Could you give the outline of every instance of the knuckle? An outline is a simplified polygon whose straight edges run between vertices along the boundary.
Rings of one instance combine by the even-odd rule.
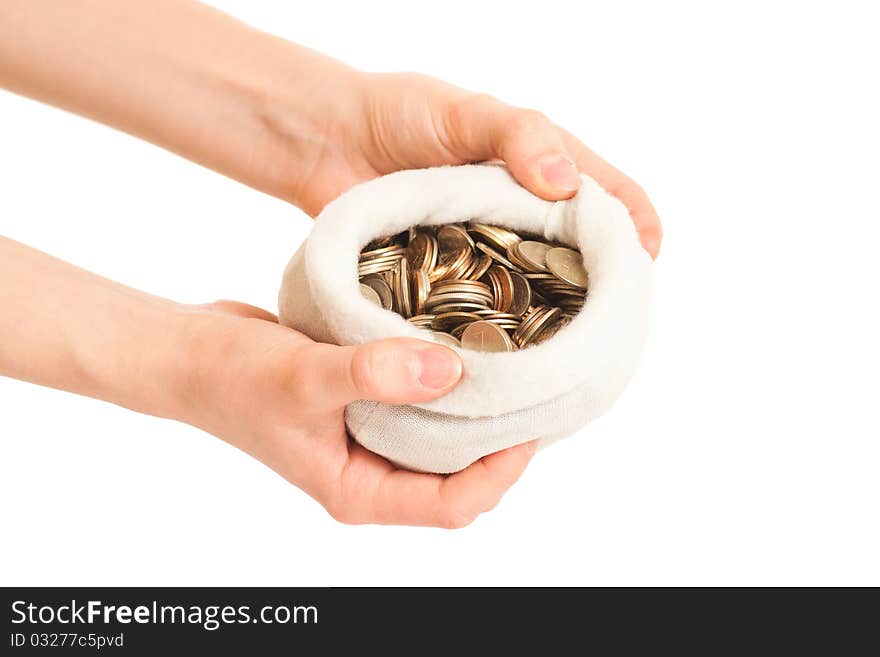
[[[313,375],[315,368],[312,364],[316,362],[319,355],[316,346],[311,346],[290,350],[275,349],[267,352],[264,359],[265,363],[264,367],[265,377],[270,380],[286,381],[286,390],[291,397],[303,401],[311,401],[315,395],[315,389]]]
[[[511,136],[542,130],[551,125],[550,121],[542,112],[532,109],[521,109],[514,110],[509,119],[507,125],[507,133]]]
[[[448,106],[447,114],[449,126],[452,131],[457,134],[467,131],[473,122],[474,115],[497,106],[502,105],[500,101],[492,95],[484,93],[472,93],[453,101]]]
[[[349,373],[354,389],[362,394],[370,394],[375,386],[376,377],[376,373],[382,371],[379,364],[380,356],[377,349],[371,345],[367,345],[356,350],[351,361]]]
[[[351,525],[355,525],[362,524],[366,521],[360,513],[350,505],[339,499],[335,498],[331,498],[323,503],[324,508],[333,519],[342,524]]]
[[[471,524],[476,519],[477,514],[452,506],[446,509],[441,514],[439,520],[439,526],[445,529],[461,529]]]

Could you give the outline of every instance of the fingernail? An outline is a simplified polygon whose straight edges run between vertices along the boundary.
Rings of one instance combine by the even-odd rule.
[[[450,349],[443,347],[430,347],[419,351],[420,369],[419,380],[425,387],[435,389],[442,389],[458,381],[461,376],[462,371],[460,358]]]
[[[574,163],[571,159],[566,156],[559,154],[548,154],[541,157],[538,161],[539,168],[542,176],[549,186],[561,191],[572,192],[579,188],[581,180]]]
[[[643,244],[646,251],[650,254],[652,258],[656,258],[658,254],[660,245],[660,239],[652,236],[644,238]]]

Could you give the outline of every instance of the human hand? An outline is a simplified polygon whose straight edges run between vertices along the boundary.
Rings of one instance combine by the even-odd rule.
[[[591,151],[579,140],[537,111],[512,107],[488,95],[471,93],[427,76],[408,74],[360,74],[347,78],[359,99],[314,124],[323,137],[315,142],[316,148],[302,156],[292,184],[294,202],[314,216],[330,201],[354,184],[402,169],[461,164],[493,159],[504,160],[515,178],[530,191],[550,201],[570,198],[580,185],[579,171],[592,177],[609,192],[617,197],[627,206],[646,250],[655,258],[663,235],[659,218],[645,192],[635,182]]]
[[[461,377],[461,360],[450,348],[404,337],[359,346],[343,347],[318,343],[297,332],[279,325],[271,313],[245,304],[225,301],[196,308],[189,316],[195,366],[191,375],[191,394],[179,419],[203,428],[257,458],[321,503],[340,522],[422,525],[456,528],[466,526],[481,513],[492,509],[524,470],[535,450],[535,441],[484,457],[463,471],[449,476],[416,473],[396,468],[386,460],[366,450],[348,437],[343,419],[344,405],[359,398],[396,403],[422,402],[441,396],[453,388]]]
[[[394,339],[345,348],[316,342],[279,324],[271,313],[243,304],[224,301],[204,306],[186,306],[120,285],[0,236],[0,307],[0,374],[105,400],[137,411],[186,422],[218,436],[259,459],[320,502],[335,518],[348,523],[385,523],[461,527],[496,504],[506,489],[518,478],[534,451],[534,442],[487,456],[460,473],[449,476],[419,474],[399,469],[348,439],[343,416],[344,406],[358,398],[397,403],[416,403],[442,396],[456,385],[462,373],[460,357],[447,347],[412,339]]]
[[[646,250],[656,257],[662,237],[660,220],[642,188],[538,112],[509,106],[491,96],[470,92],[419,74],[365,74],[319,53],[250,28],[209,7],[185,0],[163,3],[161,8],[135,0],[93,0],[89,2],[41,3],[17,1],[0,16],[0,86],[70,109],[151,141],[263,191],[295,203],[312,216],[353,185],[397,170],[503,159],[520,184],[545,199],[556,200],[572,197],[580,183],[577,171],[588,174],[627,206]],[[131,69],[138,70],[138,84],[131,84]]]

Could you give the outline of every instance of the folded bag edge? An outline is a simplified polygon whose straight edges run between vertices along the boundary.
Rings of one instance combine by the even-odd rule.
[[[621,374],[618,354],[634,349],[627,324],[647,321],[647,317],[627,317],[634,305],[650,304],[645,297],[652,284],[652,262],[641,247],[626,208],[586,176],[582,190],[571,200],[553,203],[536,198],[517,184],[503,167],[469,165],[400,172],[357,186],[326,207],[302,249],[292,259],[278,303],[281,319],[317,339],[343,344],[355,344],[394,336],[424,337],[424,333],[395,314],[379,309],[360,297],[357,284],[357,252],[373,237],[401,231],[415,224],[438,224],[475,219],[538,233],[580,247],[591,278],[591,289],[583,312],[549,342],[512,354],[488,354],[458,349],[464,361],[465,376],[457,388],[439,400],[417,405],[428,410],[463,417],[497,416],[557,398],[582,384],[601,389],[604,381]],[[506,381],[504,394],[498,394],[498,381]],[[303,292],[310,303],[302,304]]]

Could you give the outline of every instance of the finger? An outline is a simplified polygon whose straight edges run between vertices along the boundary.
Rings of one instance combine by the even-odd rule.
[[[643,246],[653,258],[657,258],[663,234],[660,219],[648,196],[637,183],[597,155],[571,134],[560,129],[567,148],[574,158],[579,170],[596,180],[606,191],[620,199],[629,211]]]
[[[298,399],[316,409],[340,408],[353,401],[363,399],[393,403],[416,403],[431,400],[449,392],[462,377],[462,365],[460,357],[448,347],[412,338],[395,338],[362,345],[341,347],[326,344],[314,343],[301,350],[292,375]]]
[[[331,513],[342,522],[414,525],[459,528],[471,523],[479,514],[494,507],[504,493],[519,477],[535,452],[534,441],[487,456],[459,473],[449,476],[425,474],[395,469],[386,461],[356,444],[352,446],[351,457],[343,478],[342,488],[353,492],[338,499]]]
[[[227,314],[234,315],[246,318],[254,318],[277,323],[278,319],[276,315],[261,308],[240,302],[228,300],[219,300],[203,306],[209,309],[219,311]]]
[[[537,195],[548,200],[558,200],[571,197],[579,188],[581,181],[574,162],[557,127],[538,111],[511,107],[490,96],[481,94],[468,96],[451,104],[447,112],[445,127],[449,148],[460,160],[477,161],[498,158],[504,160],[514,177],[525,187]]]
[[[478,515],[495,507],[506,492],[519,478],[534,455],[539,441],[533,440],[486,456],[462,471],[447,478],[442,485],[441,494],[444,499],[445,513],[452,513],[451,524],[455,524],[455,518],[466,525]]]

